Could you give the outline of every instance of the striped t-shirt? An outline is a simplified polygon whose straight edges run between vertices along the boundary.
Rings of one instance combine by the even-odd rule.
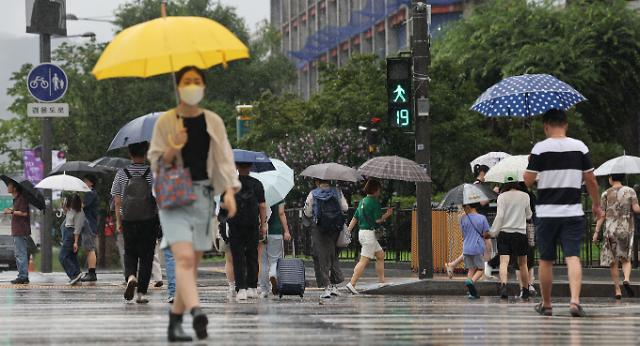
[[[566,137],[564,138],[549,138],[536,144],[533,148],[530,156],[527,171],[537,173],[539,179],[537,184],[538,194],[536,205],[536,217],[571,217],[584,215],[581,202],[581,191],[583,180],[583,173],[591,172],[594,168],[588,148],[582,141]]]
[[[118,196],[122,198],[126,187],[129,181],[129,180],[123,169],[119,169],[117,172],[112,185],[111,192],[111,196]],[[134,163],[126,167],[126,168],[132,176],[142,176],[149,167],[150,166],[146,164],[142,164]],[[152,174],[150,171],[146,179],[151,187],[153,183],[152,179]]]

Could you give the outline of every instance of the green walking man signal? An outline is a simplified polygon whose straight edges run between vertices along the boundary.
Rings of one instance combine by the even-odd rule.
[[[401,57],[397,58],[387,58],[387,80],[388,102],[388,115],[392,126],[403,129],[411,129],[413,126],[413,120],[412,116],[413,110],[411,94],[412,94],[411,84],[412,80],[412,62],[410,57]]]
[[[395,99],[394,97],[394,102],[398,102],[398,99],[401,99],[401,102],[406,102],[407,100],[405,96],[406,92],[405,91],[399,83],[393,93],[396,94]]]

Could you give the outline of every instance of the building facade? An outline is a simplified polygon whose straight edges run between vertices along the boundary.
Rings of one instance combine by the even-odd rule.
[[[408,49],[410,37],[410,25],[406,22],[409,17],[411,0],[271,0],[271,23],[280,30],[282,39],[282,50],[296,65],[298,78],[293,90],[306,99],[318,89],[318,68],[320,63],[328,62],[339,66],[347,62],[353,54],[376,54],[381,57],[394,55],[399,51]],[[445,23],[462,17],[466,0],[426,0],[432,7],[431,31],[436,36]]]

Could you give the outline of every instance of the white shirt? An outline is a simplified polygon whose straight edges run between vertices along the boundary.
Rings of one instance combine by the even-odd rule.
[[[496,217],[493,223],[490,234],[495,237],[499,232],[514,233],[519,233],[526,234],[526,220],[532,218],[532,211],[530,205],[530,199],[527,193],[517,190],[511,190],[502,193],[498,196],[497,203],[497,210]]]

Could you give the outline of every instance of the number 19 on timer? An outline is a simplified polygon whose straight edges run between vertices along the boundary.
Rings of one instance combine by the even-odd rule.
[[[399,127],[408,127],[410,123],[410,114],[408,109],[400,109],[396,110],[396,126]]]

